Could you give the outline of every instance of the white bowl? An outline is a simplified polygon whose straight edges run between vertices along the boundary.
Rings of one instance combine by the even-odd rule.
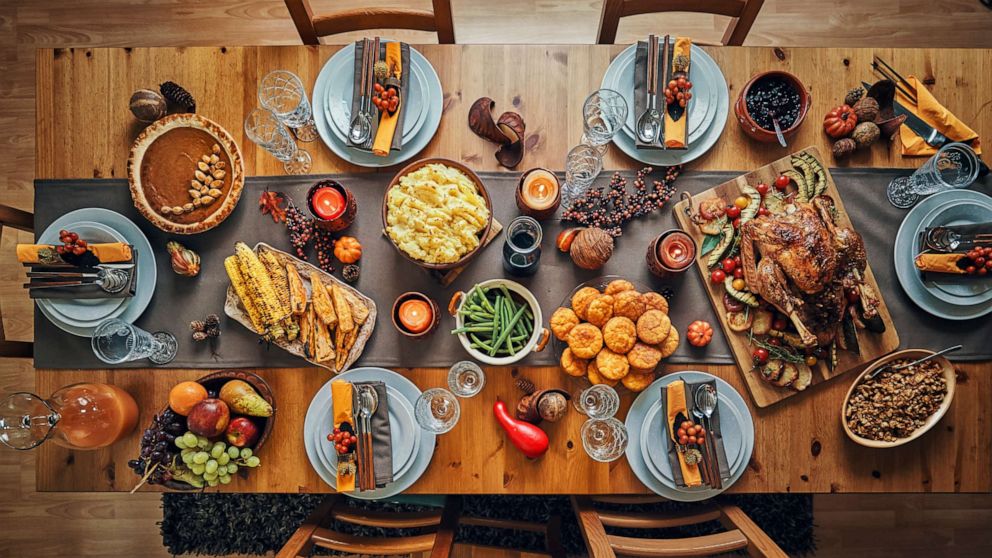
[[[514,355],[496,358],[471,347],[471,342],[465,333],[456,334],[462,345],[472,358],[486,364],[498,366],[513,364],[533,352],[539,352],[545,349],[551,333],[542,326],[543,319],[539,303],[534,295],[524,286],[514,281],[503,279],[491,279],[475,285],[469,292],[478,287],[489,289],[502,286],[521,297],[529,306],[533,315],[533,333],[523,348]],[[465,322],[459,312],[466,301],[465,292],[459,291],[453,295],[448,307],[449,313],[455,317],[456,328],[461,328]]]

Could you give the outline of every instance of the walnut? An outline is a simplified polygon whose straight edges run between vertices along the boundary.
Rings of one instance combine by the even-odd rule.
[[[853,107],[859,122],[873,122],[879,117],[879,103],[874,97],[864,97],[857,102]]]
[[[879,139],[880,135],[880,130],[878,126],[871,121],[859,123],[850,136],[856,143],[859,148],[867,147]]]
[[[614,247],[613,237],[600,228],[591,227],[578,232],[570,248],[570,255],[573,261],[578,267],[589,270],[595,270],[603,267],[612,255]]]

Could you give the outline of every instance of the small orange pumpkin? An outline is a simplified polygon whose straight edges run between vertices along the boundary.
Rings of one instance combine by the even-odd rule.
[[[690,345],[697,347],[703,347],[707,345],[711,342],[714,332],[712,327],[707,321],[698,320],[691,323],[688,327],[686,336]]]
[[[824,131],[831,137],[836,139],[844,137],[851,133],[857,125],[858,119],[853,108],[845,104],[837,107],[828,112],[824,119],[823,124]]]
[[[343,236],[336,241],[333,252],[337,259],[346,264],[352,264],[356,262],[361,258],[362,252],[362,247],[360,243],[356,238],[348,236]]]

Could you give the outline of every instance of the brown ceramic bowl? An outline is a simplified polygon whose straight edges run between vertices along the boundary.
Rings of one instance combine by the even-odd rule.
[[[382,208],[382,216],[383,230],[387,229],[387,217],[388,209],[387,202],[389,190],[398,184],[401,178],[429,164],[440,164],[457,169],[467,176],[475,185],[479,193],[482,197],[489,212],[489,218],[483,230],[479,232],[480,243],[476,248],[468,252],[455,262],[439,264],[430,263],[415,259],[399,248],[387,234],[387,238],[404,258],[417,265],[430,270],[446,271],[463,266],[474,257],[484,246],[484,241],[488,236],[492,226],[493,216],[491,199],[481,180],[476,173],[463,164],[452,160],[441,158],[428,158],[411,163],[398,172],[389,184],[383,197]]]
[[[800,100],[799,115],[791,127],[782,130],[783,134],[786,139],[794,135],[805,119],[812,102],[811,94],[799,79],[791,73],[778,70],[773,70],[757,74],[750,79],[741,90],[734,107],[735,114],[740,125],[746,135],[760,142],[769,143],[774,143],[778,141],[774,129],[769,130],[762,128],[756,123],[748,112],[745,100],[750,90],[759,80],[769,77],[779,77],[791,84],[799,94]]]
[[[273,429],[277,411],[276,403],[271,389],[265,380],[253,373],[243,370],[223,370],[200,377],[197,381],[209,390],[219,390],[227,381],[238,379],[246,382],[254,388],[273,408],[273,414],[269,417],[250,417],[260,428],[259,438],[251,448],[255,454],[264,444]],[[163,483],[165,487],[174,490],[200,490],[184,481],[171,480]],[[246,478],[249,469],[242,467],[237,474],[242,478]]]

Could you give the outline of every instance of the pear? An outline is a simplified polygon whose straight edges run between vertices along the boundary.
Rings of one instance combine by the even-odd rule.
[[[227,403],[235,413],[244,415],[260,417],[270,417],[273,413],[273,408],[264,398],[260,396],[250,384],[241,380],[231,380],[224,384],[219,393],[220,399]]]

